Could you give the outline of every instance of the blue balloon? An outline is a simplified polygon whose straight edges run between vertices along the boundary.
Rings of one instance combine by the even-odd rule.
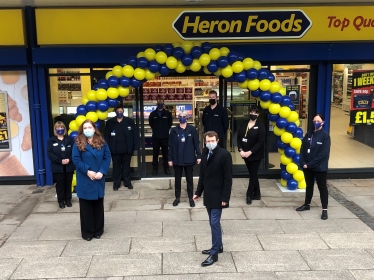
[[[234,51],[230,51],[228,55],[227,56],[229,60],[229,61],[231,64],[237,61],[238,61],[238,53]]]
[[[247,73],[247,78],[251,80],[259,78],[258,77],[258,72],[255,68],[251,68],[247,70],[246,75]]]
[[[211,61],[207,66],[208,71],[212,73],[216,72],[216,70],[217,72],[219,68],[218,66],[217,61]]]
[[[288,105],[288,106],[291,110],[292,111],[296,110],[295,109],[295,105],[291,103],[291,104]]]
[[[183,48],[179,47],[175,47],[177,48],[174,48],[173,52],[173,56],[178,59],[181,59],[183,57],[184,53],[184,52]]]
[[[292,159],[295,164],[300,164],[300,156],[301,155],[297,154],[295,156],[294,155]]]
[[[270,92],[268,91],[262,91],[260,95],[260,99],[265,102],[270,100],[272,96]]]
[[[109,106],[109,107],[113,108],[117,107],[118,103],[118,100],[114,99],[107,98],[109,99],[105,100],[108,102]]]
[[[101,125],[101,121],[97,121],[95,124],[98,130],[99,128],[100,130]]]
[[[129,87],[131,84],[131,80],[129,78],[125,77],[121,77],[120,80],[120,85],[124,87]]]
[[[260,80],[267,79],[269,75],[269,71],[267,69],[263,68],[259,70],[258,73],[258,79]]]
[[[281,149],[286,149],[289,145],[285,143],[280,140],[278,140],[277,143],[277,147]]]
[[[201,47],[203,52],[209,54],[209,50],[210,51],[212,47],[210,43],[208,42],[204,42]]]
[[[161,45],[156,45],[154,48],[154,49],[156,53],[163,50],[163,46]]]
[[[242,53],[238,53],[238,59],[239,61],[243,61],[245,57]]]
[[[281,106],[289,106],[287,105],[291,104],[291,100],[289,96],[285,95],[287,96],[282,96]]]
[[[110,77],[109,77],[107,82],[110,87],[117,87],[119,84],[119,79],[117,77],[113,76],[112,76]]]
[[[86,107],[85,109],[85,105],[79,105],[76,110],[77,115],[83,115],[85,116],[87,112]]]
[[[251,93],[252,97],[256,97],[254,98],[260,97],[261,91],[262,90],[258,89],[254,91],[251,91]]]
[[[166,65],[165,64],[161,64],[160,66],[159,73],[164,76],[168,75],[170,71]]]
[[[282,170],[286,170],[286,165],[283,165],[281,162],[280,165],[280,169]]]
[[[269,120],[273,122],[277,122],[276,121],[279,117],[279,115],[277,114],[270,114],[269,112]]]
[[[127,60],[127,65],[129,65],[133,67],[134,68],[138,67],[137,66],[137,60],[136,56],[130,56]]]
[[[284,128],[286,127],[288,123],[286,119],[281,117],[279,117],[276,122],[277,127],[280,128]]]
[[[222,56],[218,58],[217,63],[220,68],[224,68],[229,65],[229,60],[226,56]]]
[[[288,180],[287,183],[287,188],[290,190],[296,190],[298,186],[298,182],[294,179],[292,178]]]
[[[148,67],[148,60],[144,57],[139,57],[137,60],[137,67],[144,69]]]
[[[193,60],[193,56],[189,55],[190,54],[186,54],[182,57],[181,61],[184,66],[190,66],[192,64]]]
[[[90,112],[95,112],[97,110],[97,106],[96,102],[92,101],[88,101],[85,106],[85,109]]]
[[[289,122],[286,127],[286,131],[291,132],[289,133],[294,133],[297,129],[297,127],[295,123],[291,122]]]
[[[159,64],[157,61],[153,60],[154,61],[150,61],[148,64],[148,67],[149,71],[153,73],[157,73],[159,70],[160,65]]]
[[[234,82],[235,80],[235,76],[233,75],[228,78],[226,78],[226,81],[229,82]]]
[[[273,95],[272,93],[271,100],[272,102],[278,104],[280,103],[282,99],[282,95],[279,93],[274,93]]]
[[[106,79],[100,79],[98,83],[99,88],[108,89],[109,86],[108,85]]]
[[[293,134],[294,137],[298,137],[299,138],[303,137],[303,130],[301,128],[297,128],[295,132]]]
[[[99,85],[97,84],[96,83],[93,87],[93,90],[98,90],[99,89]]]
[[[281,178],[285,180],[288,180],[292,178],[292,175],[290,174],[285,170],[284,169],[281,173]]]
[[[142,84],[142,82],[138,80],[134,77],[132,77],[131,80],[131,86],[135,88],[137,88],[141,86]]]
[[[242,71],[242,72],[235,74],[235,76],[235,80],[240,83],[244,82],[246,79],[246,75],[245,71]],[[234,75],[232,76],[230,77],[233,77]]]
[[[97,107],[101,112],[105,112],[109,109],[109,105],[107,101],[98,101],[97,103]]]
[[[190,53],[193,58],[199,58],[202,54],[203,52],[202,48],[198,46],[194,46],[191,50],[191,52]]]
[[[72,131],[69,136],[74,139],[78,136],[78,132],[76,131]]]
[[[274,75],[270,73],[267,79],[271,80],[270,81],[270,82],[274,82],[275,80],[275,76]]]
[[[163,48],[163,51],[168,55],[166,56],[171,56],[174,48],[172,44],[165,44]]]
[[[296,153],[295,149],[294,149],[291,147],[287,147],[284,151],[284,152],[286,156],[291,158],[296,155]]]

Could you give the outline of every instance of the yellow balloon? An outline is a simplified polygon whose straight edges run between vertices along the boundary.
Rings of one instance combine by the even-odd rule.
[[[230,51],[227,47],[222,47],[220,48],[221,56],[227,56]]]
[[[248,83],[248,89],[251,89],[249,90],[254,91],[258,89],[260,84],[259,80],[257,79],[253,79],[255,80],[250,80]]]
[[[248,81],[250,80],[247,80],[241,83],[238,83],[238,86],[243,89],[247,89],[248,85]]]
[[[193,46],[193,42],[189,41],[183,41],[181,45],[182,49],[184,50],[185,54],[190,54],[191,50],[192,49],[194,45]]]
[[[301,149],[297,149],[296,152],[298,154],[300,154]]]
[[[301,139],[297,138],[293,138],[290,143],[290,146],[296,150],[299,150],[302,144],[302,143]]]
[[[239,73],[243,71],[244,67],[243,62],[239,61],[237,61],[232,64],[232,69],[234,73]]]
[[[293,175],[293,177],[296,181],[301,182],[305,180],[304,174],[303,171],[299,170],[297,170]]]
[[[122,71],[122,67],[119,65],[117,65],[113,67],[112,70],[113,75],[117,77],[117,78],[121,78],[123,76]]]
[[[193,46],[200,46],[201,48],[202,44],[200,41],[199,41],[193,41]]]
[[[127,77],[128,78],[132,78],[134,73],[134,68],[130,65],[126,65],[122,68],[122,72],[123,76]]]
[[[78,126],[80,127],[82,123],[86,120],[86,117],[82,115],[78,115],[80,116],[77,116],[76,120],[75,120]]]
[[[176,42],[172,44],[174,48],[179,47],[181,47],[181,43],[180,42]]]
[[[276,126],[274,126],[273,131],[275,135],[280,136],[285,132],[285,128],[279,128]]]
[[[147,48],[144,52],[144,54],[145,58],[149,61],[151,61],[155,59],[156,54],[155,50],[151,48]]]
[[[215,73],[214,71],[214,75],[218,77],[219,76],[221,76],[222,72],[220,67]]]
[[[165,52],[161,51],[157,52],[157,53],[155,57],[156,61],[160,64],[164,64],[166,62],[167,58],[167,56]]]
[[[270,80],[266,79],[264,79],[260,81],[260,89],[263,91],[268,91],[270,89],[271,85],[271,84]]]
[[[282,164],[287,165],[291,163],[292,163],[292,158],[288,157],[287,156],[283,154],[282,156],[281,154],[280,160]]]
[[[108,112],[102,112],[99,110],[97,110],[96,113],[98,117],[98,119],[102,120],[106,120],[108,117]]]
[[[284,149],[282,149],[278,148],[278,153],[282,155],[284,155]]]
[[[72,120],[69,124],[69,129],[73,131],[77,131],[79,128],[79,127],[75,120]],[[68,134],[70,134],[69,132]]]
[[[89,101],[87,97],[87,96],[83,96],[82,99],[82,104],[85,105],[87,105],[85,104]]]
[[[72,187],[76,186],[76,174],[73,174],[72,183]]]
[[[117,88],[111,87],[109,88],[108,88],[107,92],[107,96],[112,99],[116,99],[119,95],[119,92]]]
[[[299,119],[295,121],[296,126],[299,127],[300,127],[300,120]]]
[[[290,143],[292,141],[293,137],[293,135],[292,134],[288,132],[284,132],[281,136],[281,141],[284,143]]]
[[[93,101],[97,102],[98,101],[96,95],[96,91],[94,90],[90,90],[86,95],[86,96],[89,101]]]
[[[279,93],[283,96],[287,95],[286,94],[286,89],[282,87],[279,91]]]
[[[119,96],[123,97],[127,97],[128,96],[130,91],[128,87],[126,87],[118,86],[117,90],[118,89]]]
[[[136,57],[138,58],[143,57],[144,57],[144,52],[139,52]]]
[[[271,114],[275,114],[274,115],[279,113],[281,106],[278,104],[273,103],[273,105],[272,103],[269,107],[269,111]]]
[[[88,119],[92,121],[92,122],[96,122],[98,120],[98,116],[96,112],[88,112],[86,115],[86,119]]]
[[[109,112],[113,112],[114,110],[114,108],[110,107],[109,108],[107,111],[109,114]]]
[[[243,61],[244,70],[247,70],[254,67],[254,62],[252,58],[245,58]]]
[[[178,59],[178,64],[176,68],[175,69],[177,73],[184,73],[186,70],[186,66],[184,66],[182,62],[179,60]]]
[[[69,136],[70,134],[73,130],[69,129],[67,133]]]
[[[289,107],[285,106],[282,106],[280,110],[279,115],[283,118],[287,118],[289,116],[291,111]]]
[[[108,71],[105,76],[106,80],[107,79],[110,77],[114,75],[112,71]],[[122,67],[121,68],[122,70]]]
[[[155,73],[152,72],[148,69],[146,69],[145,72],[145,79],[148,80],[153,80],[155,77]]]
[[[305,189],[306,188],[306,184],[305,179],[304,181],[298,182],[298,188],[301,189]]]
[[[294,163],[293,162],[289,163],[286,167],[286,171],[291,174],[294,174],[297,170],[298,172],[298,166]]]
[[[222,76],[225,76],[223,77],[228,78],[232,76],[233,74],[233,70],[231,65],[229,65],[227,66],[221,70]]]
[[[96,93],[96,98],[97,100],[101,100],[102,101],[107,99],[108,95],[107,96],[107,91],[104,89],[101,88],[97,90]]]
[[[212,73],[207,69],[207,66],[203,67],[203,69],[204,73],[209,75],[210,74]]]
[[[221,55],[221,53],[219,49],[217,48],[213,48],[209,51],[209,55],[212,61],[213,60],[217,60]]]
[[[198,60],[201,65],[203,66],[207,66],[211,61],[211,57],[207,54],[202,54]]]
[[[286,187],[287,185],[287,181],[283,179],[281,179],[280,182],[283,187]]]
[[[137,80],[142,81],[145,77],[145,72],[144,70],[140,68],[136,68],[134,71],[134,76]]]
[[[287,121],[290,122],[296,122],[299,118],[299,116],[297,112],[293,111],[292,110],[287,118]]]
[[[191,66],[190,64],[190,69],[195,72],[196,72],[200,71],[201,67],[201,65],[199,61],[199,59],[193,59]]]
[[[178,62],[176,58],[172,56],[171,56],[167,58],[166,62],[166,66],[170,69],[175,69],[177,66]]]
[[[254,60],[253,64],[254,62],[253,68],[257,69],[255,70],[260,70],[261,68],[261,63],[259,61],[255,60]]]
[[[281,86],[278,82],[274,81],[275,82],[271,82],[270,92],[273,93],[279,92],[282,87]]]
[[[269,101],[262,101],[261,99],[260,104],[260,106],[264,109],[268,109],[269,107],[272,103],[269,99]]]

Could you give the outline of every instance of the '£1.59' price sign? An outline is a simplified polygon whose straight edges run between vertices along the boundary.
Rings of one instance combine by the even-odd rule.
[[[350,114],[350,125],[369,125],[374,124],[374,109],[369,109],[371,110],[352,110]]]

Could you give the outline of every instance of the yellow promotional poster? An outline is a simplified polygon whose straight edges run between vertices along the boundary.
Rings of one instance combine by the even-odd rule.
[[[40,8],[36,9],[37,36],[38,44],[43,45],[89,44],[159,44],[189,40],[194,40],[224,42],[323,42],[346,41],[369,41],[374,40],[374,6],[321,6],[319,7],[278,7],[267,8],[263,7],[221,8],[172,8],[86,9],[48,9]]]
[[[0,46],[20,46],[25,44],[24,33],[23,14],[21,9],[10,9],[8,10],[0,10],[0,16],[2,23],[0,26]]]

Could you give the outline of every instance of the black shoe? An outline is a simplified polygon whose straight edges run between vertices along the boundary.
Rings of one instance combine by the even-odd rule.
[[[310,205],[305,204],[301,206],[297,208],[296,207],[296,211],[303,211],[310,210]]]
[[[115,191],[118,191],[118,187],[113,187],[114,192]]]
[[[92,239],[92,237],[87,237],[89,238],[82,238],[85,239],[87,241],[91,241]]]
[[[246,200],[246,204],[249,205],[253,204],[252,203],[252,201],[251,197],[247,196]]]
[[[327,210],[323,210],[322,212],[321,219],[323,220],[327,220],[328,218]]]
[[[59,208],[64,209],[65,207],[65,203],[63,202],[59,202]]]
[[[202,265],[203,267],[212,265],[213,263],[218,261],[218,256],[216,255],[217,256],[211,255],[209,255],[209,256],[205,261],[201,263],[201,267]]]
[[[97,238],[95,239],[100,239],[101,235],[97,235],[93,237]]]
[[[191,207],[195,207],[195,203],[193,199],[191,199],[189,200],[190,206]]]
[[[129,189],[133,189],[133,187],[131,183],[129,186],[125,186]]]
[[[175,199],[173,203],[173,206],[178,206],[179,202],[180,204],[180,199]]]
[[[72,207],[72,205],[71,200],[67,200],[69,201],[65,201],[67,202],[65,203],[67,207]]]
[[[252,200],[261,200],[261,196],[254,196],[253,195]]]
[[[155,169],[152,171],[152,175],[155,176],[157,175],[158,171],[159,170]]]
[[[208,250],[204,250],[203,249],[202,254],[209,255],[210,255],[210,249]],[[223,247],[220,248],[218,253],[223,253]]]
[[[166,175],[170,175],[171,174],[169,168],[165,168],[164,171]]]

